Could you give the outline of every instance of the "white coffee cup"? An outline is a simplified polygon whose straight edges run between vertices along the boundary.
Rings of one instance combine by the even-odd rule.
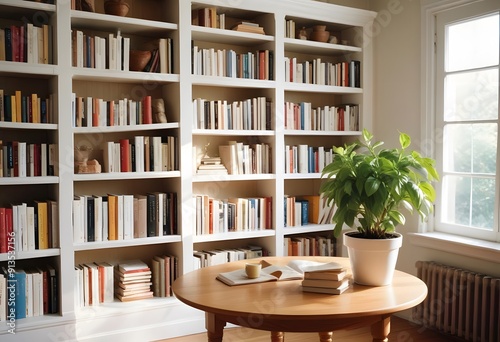
[[[247,277],[252,279],[260,277],[261,265],[260,263],[247,263],[245,266],[245,270]]]

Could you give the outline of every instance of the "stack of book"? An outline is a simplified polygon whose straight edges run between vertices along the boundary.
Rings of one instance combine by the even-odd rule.
[[[115,281],[116,285],[115,290],[115,294],[118,299],[123,302],[149,298],[153,298],[153,291],[151,291],[152,280],[151,278],[152,274],[150,268],[143,262],[139,260],[133,260],[128,262],[118,264],[115,273]]]
[[[350,287],[350,278],[346,276],[346,269],[342,267],[337,267],[337,265],[332,265],[332,267],[326,267],[330,264],[326,264],[322,267],[311,268],[310,270],[304,270],[304,278],[301,284],[303,292],[310,292],[330,294],[341,294]]]
[[[232,28],[232,30],[244,32],[255,33],[261,34],[265,34],[264,29],[264,28],[259,26],[259,24],[251,22],[243,21],[236,23]]]
[[[203,157],[199,166],[197,170],[197,174],[214,175],[226,175],[229,173],[223,163],[222,165],[221,158],[219,157]]]

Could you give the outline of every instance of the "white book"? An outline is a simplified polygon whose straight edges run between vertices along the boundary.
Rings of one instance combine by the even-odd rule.
[[[167,61],[167,39],[163,38],[159,38],[159,47],[160,67],[160,73],[166,73],[168,72]]]
[[[41,271],[37,271],[33,273],[33,315],[34,317],[43,315],[43,275]]]
[[[33,293],[34,293],[33,288],[33,274],[30,272],[26,272],[25,297],[26,295],[26,318],[31,317],[33,317],[33,302],[34,298]]]
[[[82,308],[84,304],[83,280],[83,269],[81,266],[77,265],[74,268],[74,291],[75,307],[78,308]]]
[[[126,37],[124,37],[123,40],[123,61],[122,70],[127,71],[129,71],[129,67],[130,61],[129,57],[130,51],[130,38]]]
[[[26,32],[25,30],[26,38],[27,60],[28,63],[35,63],[33,52],[33,24],[31,23],[27,23],[26,26]]]
[[[93,119],[92,115],[93,111],[93,104],[94,102],[92,97],[86,97],[85,102],[85,110],[86,126],[88,127],[92,127],[93,123]]]
[[[82,283],[83,301],[83,306],[89,306],[91,302],[90,297],[90,283],[89,278],[90,280],[90,273],[89,275],[90,270],[88,266],[84,265],[82,265],[83,275]]]
[[[27,238],[28,242],[27,249],[28,251],[32,251],[35,250],[35,218],[34,207],[28,206],[30,207],[26,207],[26,214]]]
[[[94,241],[103,241],[103,228],[102,221],[103,223],[102,212],[102,197],[100,196],[94,196]]]
[[[17,206],[17,218],[18,230],[21,234],[22,244],[22,251],[28,251],[28,243],[27,222],[27,203],[23,203]],[[19,238],[19,235],[16,236]]]
[[[103,303],[108,303],[113,302],[114,298],[114,267],[110,264],[105,262],[96,263],[100,271],[99,273],[103,291],[101,294],[100,301]]]
[[[111,70],[116,70],[116,64],[117,66],[116,59],[116,39],[112,33],[111,32],[108,36],[108,69]]]
[[[308,173],[308,145],[307,145],[302,144],[298,145],[298,172],[301,173]]]
[[[123,227],[124,232],[123,239],[133,239],[134,235],[134,213],[133,202],[134,198],[133,195],[123,195]]]
[[[163,224],[164,204],[166,199],[166,195],[164,193],[156,192],[154,194],[156,198],[156,214],[157,212],[156,219],[157,217],[156,224],[156,236],[163,236]]]
[[[80,68],[84,67],[83,66],[84,57],[83,40],[83,32],[78,30],[76,34],[77,38],[77,62],[76,66]]]
[[[19,177],[27,177],[27,153],[26,149],[27,147],[26,142],[18,142],[18,173]]]
[[[116,41],[116,70],[122,70],[122,54],[123,54],[122,50],[123,40],[120,31],[117,32]]]
[[[34,171],[34,160],[35,148],[35,144],[29,144],[28,148],[28,152],[29,166],[28,164],[29,172],[29,176],[34,176],[35,172]]]
[[[84,243],[84,238],[83,215],[83,196],[75,196],[73,203],[73,243]]]
[[[113,143],[114,148],[113,149],[113,162],[114,172],[121,172],[121,160],[120,147],[121,149],[120,143]]]
[[[145,162],[144,157],[144,136],[135,136],[134,138],[135,150],[135,168],[136,172],[144,172],[144,166]]]
[[[159,136],[154,136],[153,138],[152,136],[153,150],[153,156],[154,162],[153,167],[153,171],[162,171],[162,147],[161,137]]]
[[[109,172],[107,173],[116,172],[115,168],[114,157],[115,143],[111,141],[109,142],[105,142],[103,145],[103,152],[104,168],[104,172]]]
[[[102,241],[108,241],[109,233],[109,217],[108,202],[103,197],[102,206]]]

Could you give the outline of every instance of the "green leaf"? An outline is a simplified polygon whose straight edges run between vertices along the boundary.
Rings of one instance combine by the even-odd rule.
[[[380,185],[380,181],[377,179],[373,177],[368,177],[365,183],[364,187],[365,193],[366,191],[367,196],[371,196],[379,189]]]
[[[400,133],[399,139],[402,149],[405,149],[410,146],[411,142],[411,139],[409,135],[405,133]]]

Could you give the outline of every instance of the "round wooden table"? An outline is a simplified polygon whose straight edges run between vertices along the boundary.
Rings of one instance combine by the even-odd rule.
[[[354,284],[345,292],[340,295],[335,295],[301,292],[301,280],[280,281],[234,286],[229,286],[215,279],[218,274],[243,268],[248,259],[200,269],[181,276],[173,283],[173,292],[178,299],[188,305],[206,312],[206,325],[208,342],[222,342],[224,326],[228,323],[255,329],[270,331],[272,341],[283,341],[284,332],[318,332],[321,341],[332,341],[332,332],[336,330],[351,329],[371,325],[373,341],[387,341],[390,330],[390,318],[391,314],[413,307],[422,302],[427,294],[427,287],[419,278],[396,270],[391,285],[378,287],[365,286]],[[263,257],[255,260],[263,259],[272,264],[286,264],[293,259],[310,260],[322,262],[337,262],[350,269],[348,258],[328,257]]]

